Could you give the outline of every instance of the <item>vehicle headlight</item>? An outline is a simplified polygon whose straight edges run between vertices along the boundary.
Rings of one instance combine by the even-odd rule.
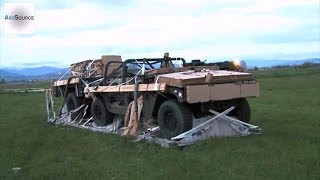
[[[240,60],[236,59],[235,59],[231,62],[235,65],[234,66],[238,67],[236,66],[240,66]]]

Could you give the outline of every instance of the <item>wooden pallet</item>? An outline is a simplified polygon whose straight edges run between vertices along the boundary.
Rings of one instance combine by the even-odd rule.
[[[182,88],[186,86],[192,85],[209,84],[229,83],[233,82],[244,81],[250,81],[254,80],[252,75],[249,73],[231,71],[219,70],[208,70],[205,72],[197,72],[193,71],[181,72],[167,74],[159,75],[158,80],[159,83],[165,83],[170,86],[178,87]]]
[[[108,93],[113,93],[130,92],[134,92],[135,86],[136,85],[119,85],[121,86],[116,85],[114,86],[100,86],[97,88],[93,87],[89,87],[89,89],[91,92]],[[164,83],[159,83],[157,84],[139,84],[138,89],[139,92],[144,92],[149,91],[147,92],[153,91],[157,91],[164,92],[166,88],[166,84]]]

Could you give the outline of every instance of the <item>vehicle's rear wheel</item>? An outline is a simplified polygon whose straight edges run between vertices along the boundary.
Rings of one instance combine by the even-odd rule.
[[[93,119],[95,125],[98,126],[105,126],[113,122],[114,114],[110,113],[105,106],[104,102],[101,98],[97,98],[97,97],[92,101],[91,108],[91,112]]]
[[[239,102],[238,101],[236,108],[232,111],[234,111],[234,115],[240,120],[247,123],[250,122],[251,112],[251,111],[248,101],[245,99],[240,99]]]
[[[77,97],[76,96],[74,93],[69,93],[66,98],[65,102],[67,107],[67,111],[70,112],[71,110],[75,110],[76,109],[80,106],[82,105],[82,99]],[[72,120],[76,118],[79,115],[80,111],[72,113],[71,118]]]
[[[158,121],[160,129],[161,135],[165,138],[169,139],[182,133],[191,129],[193,124],[193,118],[192,114],[190,110],[185,104],[177,102],[176,100],[167,100],[161,104],[158,114]]]

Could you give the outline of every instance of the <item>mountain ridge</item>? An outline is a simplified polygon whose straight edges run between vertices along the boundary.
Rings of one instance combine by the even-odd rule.
[[[58,79],[70,68],[61,68],[49,66],[39,66],[41,67],[27,68],[0,68],[0,79],[6,79],[7,81],[18,80],[43,79],[42,80]],[[291,65],[289,66],[297,65],[301,65],[306,62],[315,63],[320,64],[320,58],[308,58],[310,59],[296,60],[253,60],[255,59],[244,60],[246,63],[248,68],[259,67],[269,67],[276,66]]]
[[[12,68],[8,68],[0,69],[0,79],[4,79],[7,81],[17,81],[30,80],[37,79],[46,80],[57,79],[61,77],[68,69],[69,68],[59,68],[47,66],[40,66],[42,67],[28,68],[16,69]]]
[[[39,66],[41,67],[27,68],[20,68],[22,69],[14,68],[6,68],[2,69],[2,70],[7,72],[24,76],[32,76],[43,75],[53,73],[62,73],[66,71],[68,69],[66,68],[60,68],[48,66]]]

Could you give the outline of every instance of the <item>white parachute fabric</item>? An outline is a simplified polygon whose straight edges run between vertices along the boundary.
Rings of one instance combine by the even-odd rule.
[[[217,118],[214,122],[209,125],[205,126],[201,128],[195,128],[197,127],[205,122],[209,121],[215,116],[208,116],[210,117],[205,117],[197,119],[194,119],[193,128],[189,134],[185,135],[180,138],[174,138],[170,140],[164,139],[158,136],[157,129],[154,131],[151,130],[138,136],[138,141],[142,140],[151,141],[155,142],[163,147],[169,147],[173,145],[184,146],[196,143],[210,138],[221,137],[236,137],[247,136],[253,134],[260,134],[262,130],[256,126],[251,127],[243,124],[243,123],[230,120],[228,118],[222,117]],[[197,129],[194,131],[192,130]]]
[[[176,142],[179,146],[182,146],[195,143],[198,141],[206,140],[207,139],[217,137],[227,137],[242,136],[246,136],[251,134],[251,133],[250,129],[246,126],[242,124],[233,122],[223,117],[220,117],[215,121],[208,127],[205,128],[205,130],[199,131],[189,136],[187,136]],[[207,120],[211,118],[212,117],[206,117],[208,118],[204,118],[197,120],[195,120],[193,124],[197,124],[198,121],[202,121],[202,119],[206,119]]]
[[[144,141],[149,141],[154,142],[158,144],[163,147],[178,146],[184,146],[196,143],[210,138],[221,137],[234,137],[247,136],[251,134],[259,134],[263,131],[259,127],[243,122],[232,117],[225,115],[230,112],[234,107],[230,107],[230,108],[221,113],[211,110],[209,111],[215,115],[194,119],[192,129],[168,140],[161,137],[160,130],[159,126],[147,129],[148,130],[142,130],[142,128],[138,128],[138,134],[133,142]],[[63,106],[58,117],[57,118],[54,112],[54,102],[48,91],[46,95],[48,117],[47,121],[52,124],[61,125],[67,125],[98,132],[119,134],[123,136],[125,128],[120,126],[124,120],[124,115],[116,115],[112,123],[106,126],[100,127],[95,125],[92,118],[85,117],[85,113],[87,106],[83,105],[72,111],[68,113],[66,105]],[[78,115],[75,119],[71,119],[71,114],[79,111]]]

